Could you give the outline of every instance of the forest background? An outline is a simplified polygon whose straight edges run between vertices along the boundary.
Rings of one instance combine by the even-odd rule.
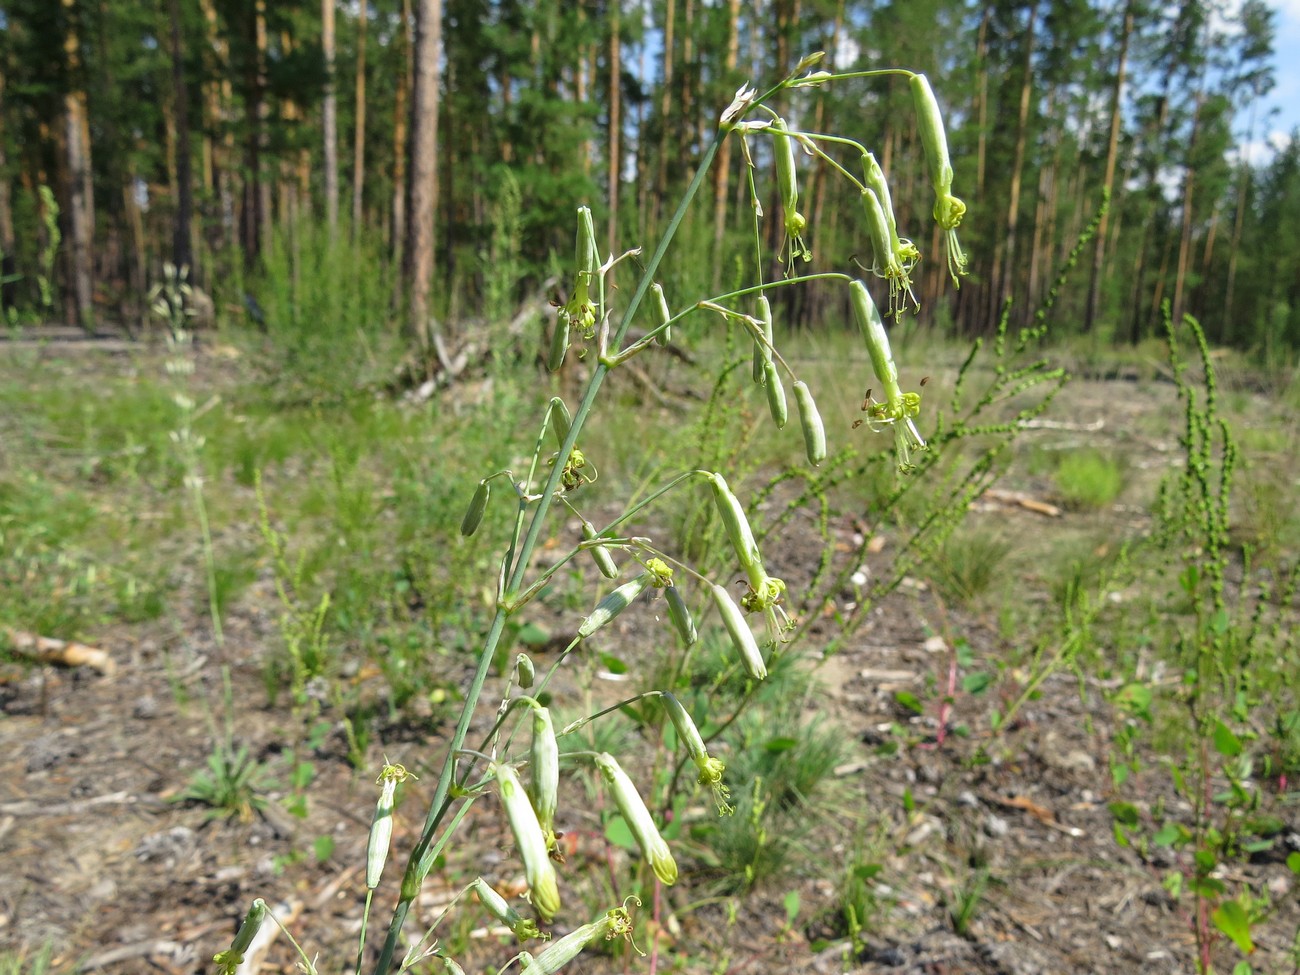
[[[1263,2],[924,2],[861,4],[837,0],[586,2],[491,0],[290,0],[8,0],[0,5],[0,236],[5,320],[146,324],[149,292],[167,261],[186,267],[225,321],[250,316],[273,335],[323,327],[307,294],[274,295],[258,277],[333,261],[340,289],[367,293],[333,298],[329,333],[428,345],[430,323],[499,317],[548,280],[571,248],[573,206],[591,203],[606,247],[619,250],[615,227],[653,241],[731,95],[744,80],[778,75],[807,51],[827,50],[834,68],[905,66],[928,72],[948,116],[958,183],[972,205],[962,235],[972,263],[965,286],[951,290],[936,238],[925,241],[917,291],[930,323],[967,335],[988,332],[1010,295],[1027,318],[1075,240],[1109,193],[1110,210],[1057,309],[1057,327],[1108,342],[1137,342],[1160,333],[1160,305],[1199,316],[1211,340],[1284,360],[1300,340],[1300,144],[1293,135],[1265,153],[1247,151],[1269,133],[1276,11]],[[850,118],[893,181],[900,225],[920,225],[928,215],[920,143],[912,126],[888,124],[911,111],[907,87],[885,79],[848,90],[818,91],[780,109],[807,131],[834,131]],[[725,144],[701,218],[693,221],[677,273],[699,281],[665,281],[668,291],[729,281],[750,229],[742,158]],[[863,251],[853,199],[821,166],[812,166],[805,191],[813,253],[843,257]],[[811,287],[781,312],[803,326],[850,320],[839,296]]]

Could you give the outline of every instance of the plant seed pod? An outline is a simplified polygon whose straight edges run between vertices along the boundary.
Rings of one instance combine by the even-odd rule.
[[[407,778],[409,774],[403,766],[396,764],[386,764],[377,780],[381,787],[380,797],[377,801],[368,840],[366,882],[367,889],[373,890],[378,886],[389,850],[393,828],[393,812],[396,786]]]
[[[618,808],[652,869],[661,882],[671,886],[677,880],[678,870],[667,844],[663,839],[646,805],[632,782],[613,757],[607,753],[602,753],[594,759],[608,786]]]
[[[827,458],[827,451],[824,426],[810,391],[803,381],[795,381],[793,387],[808,459],[815,467]]]
[[[722,620],[748,674],[755,680],[763,680],[767,675],[767,670],[756,640],[741,611],[725,588],[717,585],[711,585],[711,592],[715,604],[719,610]]]
[[[563,444],[569,433],[572,421],[570,413],[564,401],[558,397],[554,397],[550,400],[549,409],[550,425],[556,440],[557,450],[563,448]]]
[[[521,942],[540,936],[540,930],[533,919],[523,917],[493,888],[481,876],[469,885],[484,908],[498,920],[509,928]]]
[[[463,518],[460,529],[462,536],[468,537],[474,534],[481,523],[490,495],[490,485],[488,479],[481,479]]]
[[[548,851],[554,840],[553,823],[558,804],[559,760],[558,744],[549,709],[536,705],[533,709],[532,734],[530,756],[530,796],[540,825],[547,840]]]
[[[870,356],[874,372],[884,391],[886,403],[894,404],[901,396],[897,368],[892,356],[887,332],[876,305],[864,283],[858,279],[850,283],[850,296],[854,314]]]
[[[764,365],[765,389],[770,413],[778,429],[782,429],[786,424],[788,417],[788,408],[785,392],[775,362],[770,360]]]
[[[578,628],[578,637],[584,639],[609,622],[630,605],[650,583],[654,577],[649,573],[644,573],[607,594]]]
[[[676,586],[670,584],[664,591],[670,620],[686,647],[692,646],[698,640],[698,633],[689,610]]]
[[[717,473],[710,473],[708,477],[713,493],[716,507],[741,566],[748,574],[755,570],[762,573],[762,565],[760,553],[742,506],[731,491],[724,477]]]
[[[257,897],[250,907],[228,949],[216,954],[213,959],[223,974],[232,973],[243,963],[245,954],[251,946],[267,915],[267,908],[263,899]]]
[[[661,285],[656,282],[651,285],[651,289],[661,325],[669,321],[672,317]],[[660,332],[656,340],[660,346],[668,346],[671,341],[671,327],[667,327]]]
[[[755,384],[764,383],[766,376],[766,365],[772,361],[772,349],[774,336],[773,319],[770,302],[766,295],[758,295],[758,319],[762,324],[763,342],[755,336],[752,369],[752,377]]]
[[[488,770],[497,779],[501,800],[523,863],[531,902],[543,920],[548,921],[558,912],[560,905],[557,879],[549,855],[545,837],[529,799],[513,768],[505,764],[491,763]]]
[[[601,574],[608,579],[618,579],[619,572],[618,567],[606,546],[597,545],[588,547]],[[582,526],[582,533],[584,540],[591,540],[597,538],[597,533],[594,527],[588,522],[584,520]]]
[[[552,335],[547,364],[549,372],[558,372],[563,365],[570,343],[570,316],[563,309],[557,316],[555,325]]]
[[[531,688],[535,680],[536,672],[532,659],[525,653],[520,652],[516,657],[516,679],[520,687],[525,690]]]

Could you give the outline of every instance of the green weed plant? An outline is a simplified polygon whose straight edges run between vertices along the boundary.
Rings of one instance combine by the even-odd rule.
[[[698,779],[719,815],[734,810],[720,746],[729,729],[745,741],[738,718],[761,701],[760,689],[794,660],[787,647],[798,625],[788,608],[800,602],[766,567],[746,507],[716,468],[687,468],[643,489],[612,519],[588,505],[606,459],[585,435],[607,376],[668,341],[687,321],[720,320],[750,349],[749,379],[762,393],[775,427],[798,429],[807,459],[806,494],[825,492],[819,469],[842,480],[852,475],[846,457],[830,455],[815,392],[783,353],[788,344],[774,326],[772,297],[811,280],[841,283],[863,335],[875,380],[861,407],[864,425],[892,437],[892,465],[904,477],[928,468],[925,440],[918,431],[922,395],[901,385],[884,320],[863,280],[843,272],[803,273],[810,256],[800,207],[796,157],[811,154],[858,187],[873,253],[871,269],[892,319],[914,304],[910,276],[920,252],[895,226],[886,178],[872,155],[851,139],[798,131],[768,106],[795,89],[891,75],[905,79],[914,97],[935,200],[934,212],[954,280],[965,268],[956,233],[966,206],[952,194],[952,170],[937,104],[923,76],[892,70],[835,74],[814,70],[819,54],[764,93],[744,86],[721,114],[717,136],[699,159],[696,175],[654,251],[600,254],[590,210],[579,209],[576,267],[568,276],[548,359],[555,370],[574,354],[586,357],[588,378],[574,401],[553,396],[536,422],[531,450],[480,479],[461,524],[464,536],[492,530],[488,512],[506,509],[505,544],[488,589],[491,615],[444,759],[430,774],[436,781],[428,811],[402,873],[397,901],[373,969],[378,974],[433,963],[460,972],[441,939],[452,904],[416,939],[404,932],[421,888],[470,808],[488,794],[498,798],[522,861],[533,919],[478,884],[479,904],[527,943],[561,911],[561,884],[550,854],[558,853],[555,810],[570,794],[562,770],[595,785],[608,839],[639,852],[641,865],[632,878],[616,881],[603,913],[566,936],[517,955],[524,973],[554,973],[585,951],[634,934],[629,908],[648,899],[659,924],[669,908],[661,893],[680,876],[671,846],[680,834],[684,794],[670,765]],[[747,282],[722,294],[691,300],[660,286],[666,255],[725,138],[742,139],[754,216],[754,253]],[[558,669],[574,656],[623,672],[628,666],[604,646],[618,616],[656,601],[678,658],[668,687],[650,689],[560,726],[551,710],[550,684]],[[804,809],[839,755],[826,733],[796,724],[783,736],[764,735],[755,752],[770,763],[736,801],[744,806],[752,847],[720,864],[748,886],[777,871],[766,865],[765,808]],[[525,630],[525,607],[549,594],[577,568],[603,576],[604,592],[565,647],[542,667],[528,652],[502,653],[502,646]],[[701,565],[642,532],[645,518],[705,498],[730,555]],[[658,733],[654,774],[637,784],[610,751],[560,748],[562,741],[588,727],[617,722],[621,716]],[[368,857],[366,914],[358,946],[358,973],[365,962],[370,908],[389,854],[395,794],[410,773],[390,763],[382,771]],[[702,709],[699,697],[676,698],[692,685],[690,658],[709,609],[716,613],[720,634],[710,639],[731,651],[719,670],[734,692]],[[784,237],[781,278],[766,280],[757,164],[771,165]],[[486,734],[469,736],[493,669],[505,669],[506,687]],[[266,911],[259,900],[218,968],[229,972]],[[941,442],[978,433],[1012,433],[1012,425],[975,430],[959,418],[940,431]],[[1042,382],[1041,366],[1002,379],[1020,391]],[[305,288],[276,305],[279,316],[314,298]],[[970,472],[950,475],[958,498],[973,488]],[[539,545],[553,539],[551,552],[538,564]],[[793,516],[793,506],[778,511],[777,525]],[[311,973],[315,963],[305,952],[299,962]]]

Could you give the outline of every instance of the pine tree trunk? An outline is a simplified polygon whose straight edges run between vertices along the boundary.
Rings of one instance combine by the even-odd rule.
[[[64,95],[65,137],[68,213],[71,242],[71,259],[70,272],[77,319],[84,328],[92,328],[94,323],[93,295],[92,246],[94,217],[90,143],[87,137],[86,96],[81,81],[81,63],[80,42],[77,26],[76,0],[61,0],[68,26],[64,38],[65,65],[68,72],[68,88]]]
[[[174,116],[176,129],[176,172],[177,190],[172,249],[172,262],[179,268],[192,268],[193,260],[191,232],[193,205],[188,98],[184,68],[181,14],[179,0],[169,0],[172,87],[175,104]]]
[[[675,26],[676,0],[666,0],[663,53],[663,63],[660,95],[659,116],[660,132],[653,193],[651,201],[651,214],[649,222],[649,234],[655,234],[661,217],[662,207],[667,194],[669,147],[669,121],[672,111],[672,94],[675,75]]]
[[[394,42],[402,61],[402,70],[398,75],[394,103],[394,118],[393,131],[394,157],[391,246],[394,263],[399,266],[405,266],[407,175],[407,144],[409,112],[407,105],[414,69],[412,31],[412,14],[409,0],[402,0],[402,27]]]
[[[1025,44],[1022,81],[1018,110],[1016,137],[1014,146],[1005,234],[1005,255],[1000,283],[996,297],[999,306],[1011,296],[1015,288],[1014,275],[1017,264],[1016,257],[1018,227],[1028,134],[1028,120],[1033,81],[1032,61],[1034,52],[1038,10],[1038,2],[1030,7]]]
[[[1103,189],[1108,196],[1113,196],[1115,185],[1115,175],[1122,118],[1122,98],[1126,72],[1129,44],[1134,25],[1134,0],[1128,0],[1125,6],[1115,78],[1111,93],[1111,117]],[[1111,205],[1103,215],[1097,229],[1093,251],[1089,286],[1083,322],[1083,331],[1092,332],[1095,323],[1100,295],[1100,285],[1105,256],[1109,215],[1116,206],[1112,197]]]
[[[434,224],[437,196],[436,152],[439,102],[438,84],[441,43],[441,0],[417,0],[414,54],[415,69],[411,109],[411,138],[409,162],[410,196],[408,211],[408,242],[406,252],[406,277],[410,292],[409,328],[412,337],[423,352],[431,346],[431,329],[429,300],[435,257]]]
[[[607,252],[612,255],[617,250],[617,233],[621,180],[621,107],[621,38],[620,3],[610,4],[608,18],[609,23],[608,74],[608,193]]]
[[[1195,188],[1195,171],[1192,165],[1192,157],[1196,151],[1200,130],[1200,115],[1204,99],[1203,92],[1198,91],[1194,105],[1190,140],[1187,150],[1188,160],[1184,183],[1178,253],[1172,302],[1172,320],[1176,323],[1181,322],[1184,312],[1186,284],[1190,263],[1193,211]]]
[[[325,83],[322,108],[324,187],[327,225],[332,236],[337,232],[339,201],[337,112],[335,85],[335,0],[321,0],[322,22],[322,50],[325,72]]]
[[[3,61],[0,61],[0,312],[12,306],[16,298],[15,281],[8,280],[16,271],[16,258],[14,253],[16,240],[12,219],[11,194],[5,147],[4,118],[4,99],[6,79]]]
[[[355,242],[360,233],[363,219],[365,127],[366,121],[366,76],[367,0],[362,0],[358,7],[356,80],[355,85],[355,117],[353,163],[352,238]]]
[[[712,290],[720,292],[722,278],[729,182],[733,139],[728,138],[721,145],[714,166],[713,200],[714,204],[712,260],[713,267]],[[725,74],[729,80],[734,74],[738,63],[740,0],[728,0],[728,17],[727,50],[724,63]],[[822,107],[824,101],[818,100],[818,110]]]

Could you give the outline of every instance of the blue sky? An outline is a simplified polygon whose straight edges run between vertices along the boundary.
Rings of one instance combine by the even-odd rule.
[[[1266,107],[1276,107],[1279,113],[1269,123],[1271,141],[1286,137],[1293,128],[1300,127],[1300,0],[1272,0],[1272,5],[1277,12],[1274,48],[1275,87],[1265,98]]]

